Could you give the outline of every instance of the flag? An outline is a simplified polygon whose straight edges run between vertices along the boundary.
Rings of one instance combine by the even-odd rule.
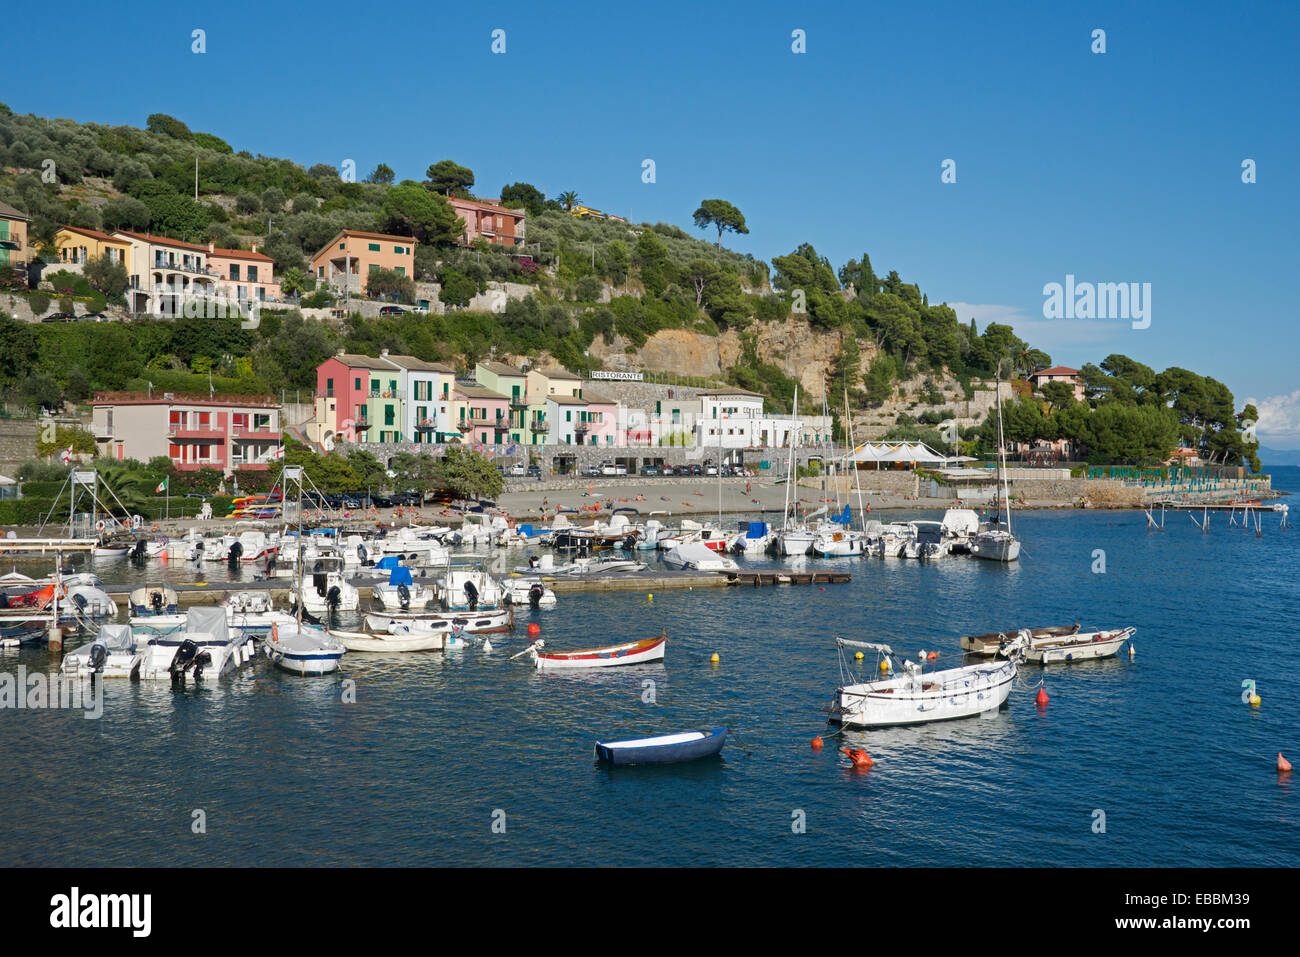
[[[155,493],[162,493],[166,491],[168,487],[168,479],[164,478],[164,480],[157,485],[155,489]]]
[[[67,449],[60,453],[60,460],[65,464],[70,463],[73,455],[73,447],[69,446]]]
[[[283,458],[285,450],[283,446],[278,446],[271,456],[272,460],[278,460]]]

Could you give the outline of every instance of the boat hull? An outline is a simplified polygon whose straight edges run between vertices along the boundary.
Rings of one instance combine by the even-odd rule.
[[[999,708],[1010,695],[1018,669],[1016,661],[976,665],[944,671],[846,686],[837,690],[835,707],[831,709],[831,720],[848,728],[875,728],[919,724],[970,717]]]
[[[622,645],[564,653],[554,653],[536,652],[536,666],[538,671],[585,669],[631,665],[663,660],[666,649],[666,637],[650,641],[635,642]]]
[[[639,765],[677,763],[718,755],[725,744],[727,733],[726,727],[710,730],[623,741],[598,742],[595,746],[595,757],[614,765]]]

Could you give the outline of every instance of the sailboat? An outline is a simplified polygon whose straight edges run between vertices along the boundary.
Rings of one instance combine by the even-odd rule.
[[[1006,452],[1001,405],[1000,376],[997,381],[997,403],[999,459],[998,464],[1001,496],[1005,510],[1005,527],[999,527],[996,518],[992,527],[979,531],[970,537],[969,553],[977,558],[1008,563],[1017,560],[1020,552],[1020,543],[1011,532],[1010,501],[1006,472]]]
[[[272,663],[283,670],[305,676],[318,676],[338,671],[340,660],[348,649],[341,641],[322,628],[303,624],[304,601],[299,600],[296,604],[294,620],[283,624],[273,623],[269,634],[264,640],[264,648]],[[303,470],[301,466],[285,466],[281,481],[296,480],[298,488],[299,541],[302,534],[302,495]],[[299,550],[296,566],[297,594],[303,597],[303,576],[302,551]]]
[[[806,555],[811,548],[815,533],[803,522],[790,522],[790,496],[791,488],[796,486],[795,451],[799,436],[800,429],[798,417],[798,387],[796,383],[793,402],[793,425],[789,435],[789,447],[782,528],[779,535],[774,535],[772,539],[775,550],[780,556]]]

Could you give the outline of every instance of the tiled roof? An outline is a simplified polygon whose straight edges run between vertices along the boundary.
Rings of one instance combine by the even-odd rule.
[[[0,218],[21,220],[27,222],[31,222],[31,217],[4,202],[0,201]]]
[[[208,253],[208,248],[167,237],[144,233],[140,233],[118,229],[113,236],[125,236],[152,244],[163,245],[187,249],[204,253]]]
[[[1057,376],[1070,376],[1079,374],[1079,370],[1061,366],[1040,370],[1033,373],[1031,377],[1056,375]]]
[[[332,357],[351,368],[362,368],[383,371],[391,371],[391,366],[379,358],[345,353]]]
[[[554,402],[559,405],[581,405],[586,406],[588,403],[586,399],[570,395],[552,395],[547,397],[547,399]]]
[[[454,375],[455,370],[445,363],[422,360],[416,357],[407,355],[389,355],[385,357],[389,362],[410,371],[435,372]]]
[[[267,262],[273,262],[272,258],[262,253],[245,250],[217,248],[213,248],[209,250],[209,255],[217,256],[225,258],[231,258],[250,259]]]
[[[466,383],[457,383],[455,387],[455,391],[468,398],[476,398],[497,399],[506,400],[508,397],[491,389],[476,384]]]
[[[484,368],[497,375],[521,377],[527,375],[523,370],[516,368],[507,364],[493,361],[478,363]]]
[[[566,380],[574,380],[581,381],[581,377],[566,370],[561,368],[556,368],[547,370],[533,370],[549,379]]]
[[[103,232],[91,229],[68,225],[64,225],[59,229],[88,236],[101,241],[124,243],[127,241]]]

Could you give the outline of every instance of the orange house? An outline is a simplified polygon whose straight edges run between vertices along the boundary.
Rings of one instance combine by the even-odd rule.
[[[318,282],[341,291],[345,288],[352,293],[365,293],[369,274],[379,269],[391,270],[402,276],[414,278],[414,249],[417,241],[411,237],[349,230],[344,229],[311,258],[312,271]]]

